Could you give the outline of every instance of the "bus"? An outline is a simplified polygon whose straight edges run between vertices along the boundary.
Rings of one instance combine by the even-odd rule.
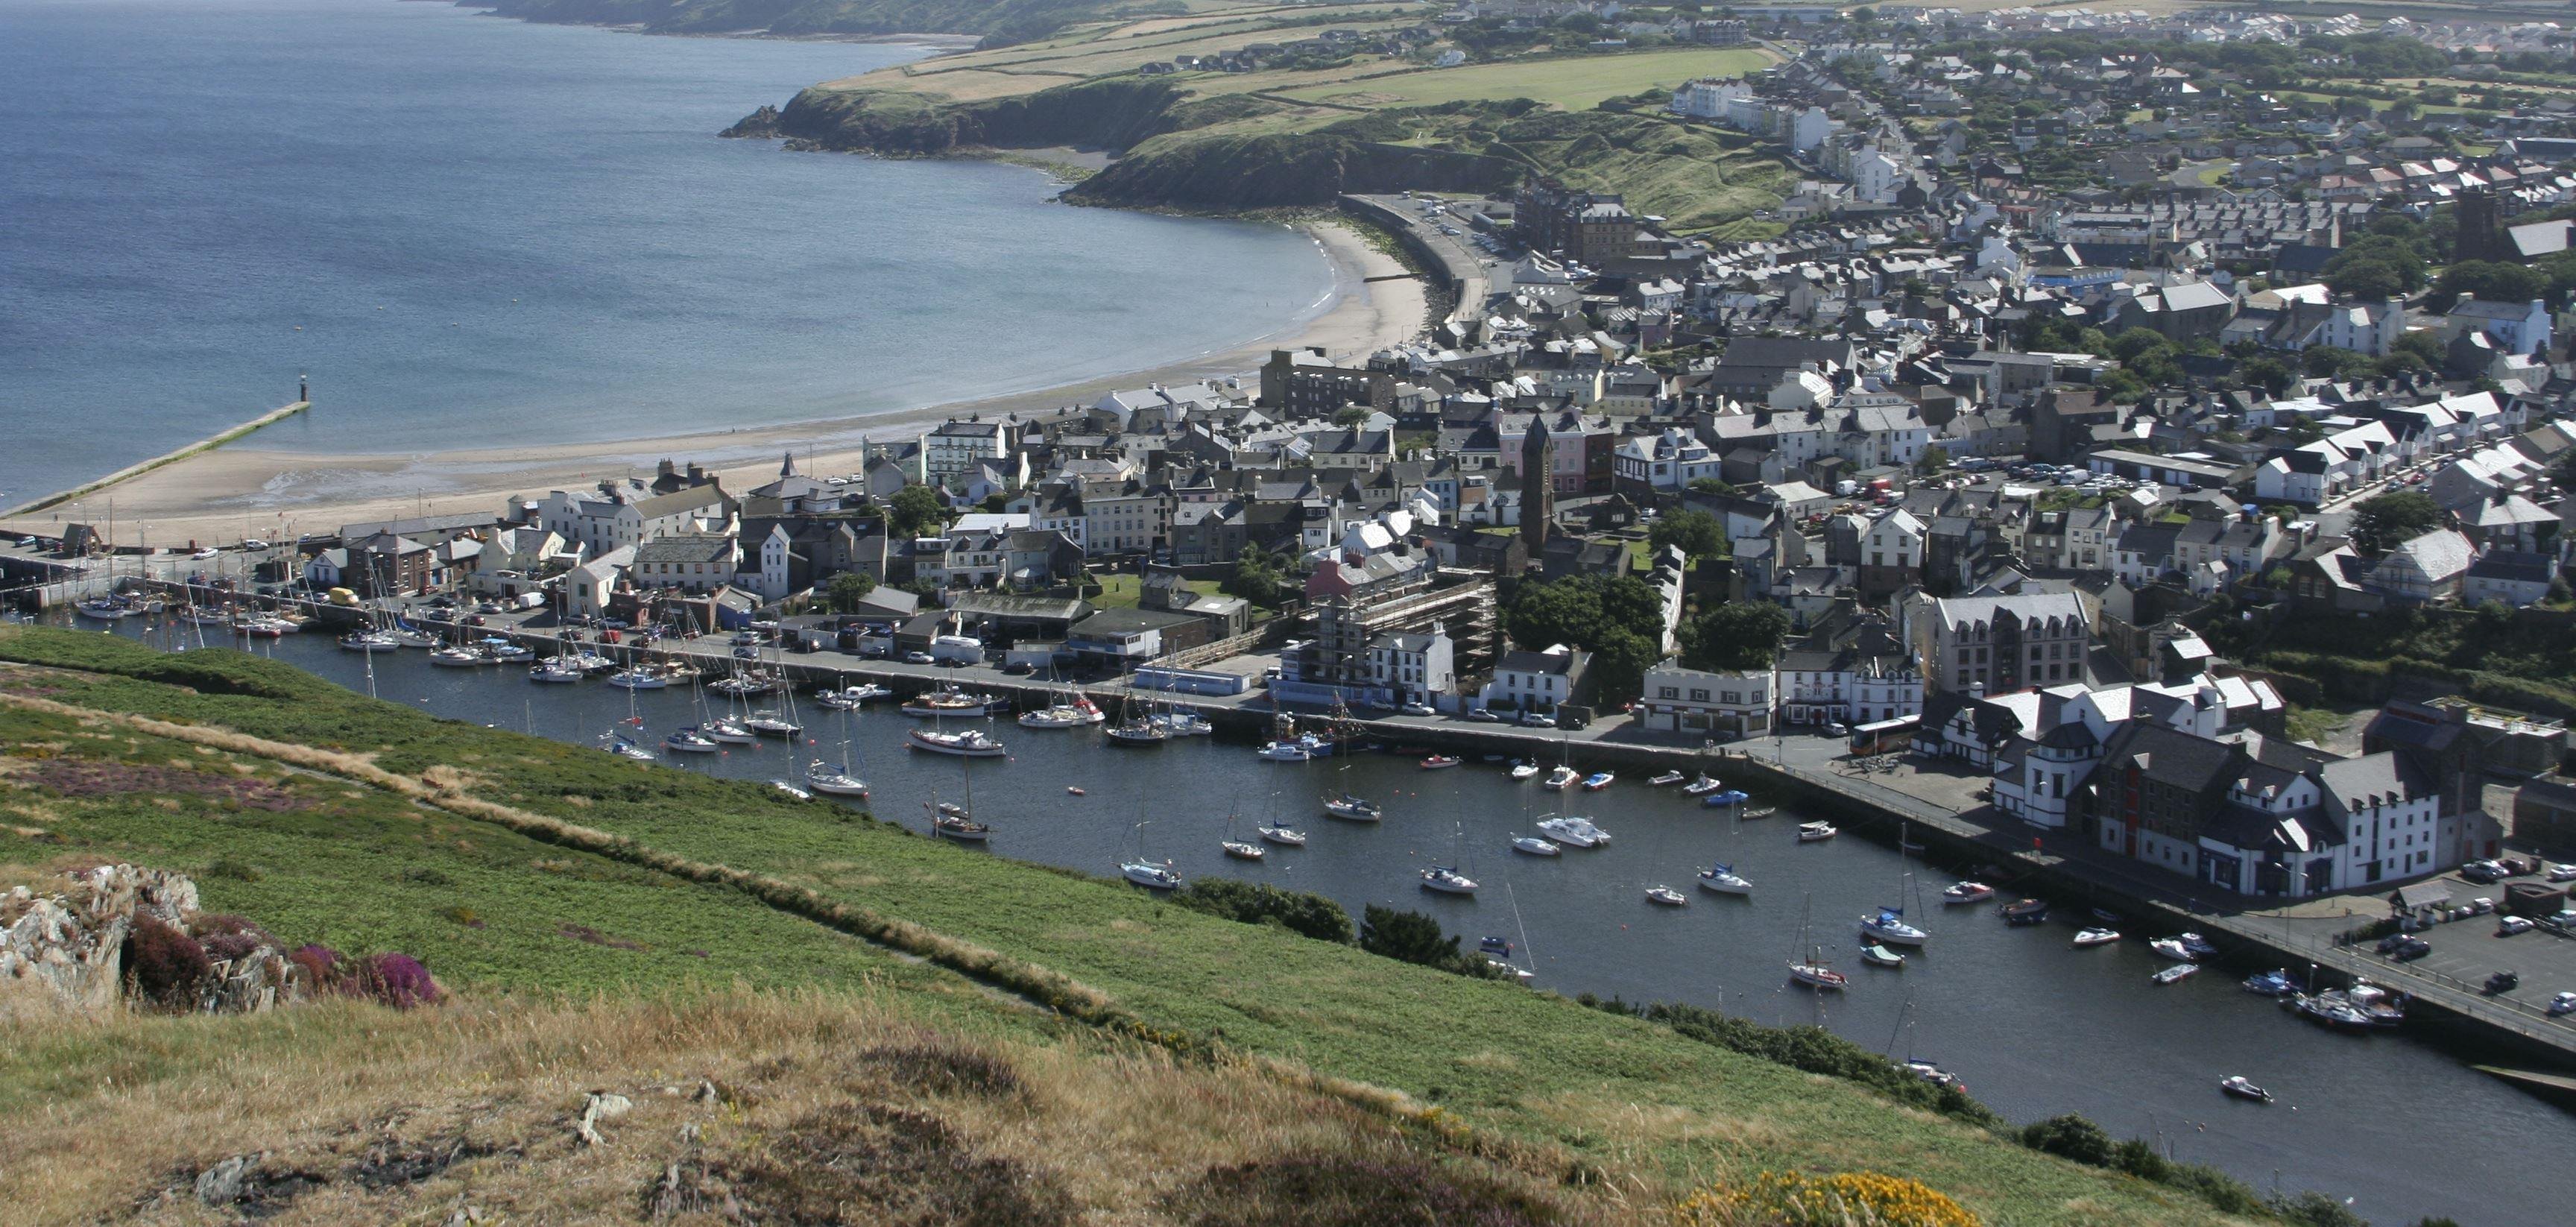
[[[1851,752],[1855,757],[1905,751],[1910,748],[1913,738],[1921,723],[1920,715],[1916,714],[1863,724],[1852,728],[1849,741]]]

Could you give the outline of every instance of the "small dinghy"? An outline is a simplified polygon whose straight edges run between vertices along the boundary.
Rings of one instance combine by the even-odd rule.
[[[2170,985],[2189,978],[2199,971],[2199,965],[2195,963],[2180,963],[2153,974],[2151,978],[2157,985]]]
[[[1650,778],[1648,782],[1650,786],[1663,787],[1682,782],[1687,778],[1684,773],[1677,771],[1669,771]]]
[[[1906,961],[1906,956],[1882,945],[1872,943],[1862,947],[1861,954],[1862,960],[1867,964],[1884,967],[1902,967]]]
[[[1686,906],[1688,902],[1687,896],[1666,886],[1659,885],[1646,888],[1645,896],[1650,902],[1666,906]]]

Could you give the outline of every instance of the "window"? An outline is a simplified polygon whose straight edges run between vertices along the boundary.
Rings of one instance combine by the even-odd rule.
[[[1692,701],[1699,702],[1705,702],[1709,700],[1709,691],[1704,688],[1695,688],[1690,691]]]

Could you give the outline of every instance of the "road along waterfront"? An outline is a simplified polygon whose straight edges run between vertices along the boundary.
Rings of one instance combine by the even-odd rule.
[[[1371,902],[1427,912],[1464,938],[1507,937],[1541,989],[1717,1007],[1767,1023],[1816,1023],[1867,1046],[1939,1061],[1985,1102],[2018,1121],[2080,1111],[2119,1135],[2153,1138],[2182,1160],[2215,1164],[2258,1186],[2328,1190],[2383,1224],[2439,1213],[2469,1224],[2543,1222],[2576,1194],[2576,1180],[2559,1165],[2512,1163],[2576,1145],[2576,1117],[2470,1069],[2457,1055],[2395,1035],[2343,1035],[2302,1024],[2217,970],[2168,988],[2148,981],[2161,962],[2135,936],[2109,948],[2074,950],[2071,923],[2008,929],[1988,905],[1943,907],[1936,900],[1955,875],[1853,833],[1816,845],[1794,840],[1796,810],[1736,821],[1626,769],[1605,792],[1548,792],[1472,755],[1458,768],[1425,771],[1412,756],[1372,754],[1303,763],[1266,763],[1240,737],[1184,738],[1150,749],[1109,749],[1096,729],[1041,731],[995,721],[1009,756],[973,762],[903,750],[904,730],[925,725],[881,704],[845,717],[799,701],[803,745],[764,744],[637,770],[700,770],[752,781],[794,776],[816,756],[838,764],[844,739],[878,816],[924,830],[926,803],[964,799],[970,769],[976,816],[997,828],[990,852],[1108,876],[1137,843],[1190,878],[1230,876],[1328,895],[1356,914]],[[363,656],[309,632],[258,649],[363,691],[440,715],[589,744],[636,710],[651,742],[697,715],[687,688],[630,693],[604,684],[533,685],[516,669],[435,669],[417,649]],[[1932,937],[1900,970],[1861,965],[1856,923],[1863,912],[1900,904]],[[1509,838],[1554,811],[1589,815],[1615,836],[1609,847],[1543,859],[1510,852]],[[1855,982],[1849,993],[1825,998],[1787,985],[1783,965],[1811,913],[1813,940]],[[1248,866],[1219,852],[1231,815],[1240,833],[1275,817],[1307,832],[1311,842]],[[1345,786],[1386,806],[1383,824],[1325,819],[1319,795]],[[1433,895],[1417,885],[1421,867],[1456,862],[1484,887],[1471,897]],[[1695,890],[1695,871],[1719,861],[1755,883],[1750,899]],[[2282,1098],[2268,1108],[2222,1098],[2216,1080],[2241,1072]],[[1685,908],[1649,904],[1644,889],[1665,883],[1692,897]],[[1761,780],[1740,763],[1717,772],[1734,783]]]

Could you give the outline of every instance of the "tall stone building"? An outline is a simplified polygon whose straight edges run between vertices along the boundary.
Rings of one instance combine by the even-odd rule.
[[[1553,514],[1553,445],[1542,415],[1533,419],[1522,441],[1521,472],[1520,533],[1532,559],[1539,557],[1545,545]]]

